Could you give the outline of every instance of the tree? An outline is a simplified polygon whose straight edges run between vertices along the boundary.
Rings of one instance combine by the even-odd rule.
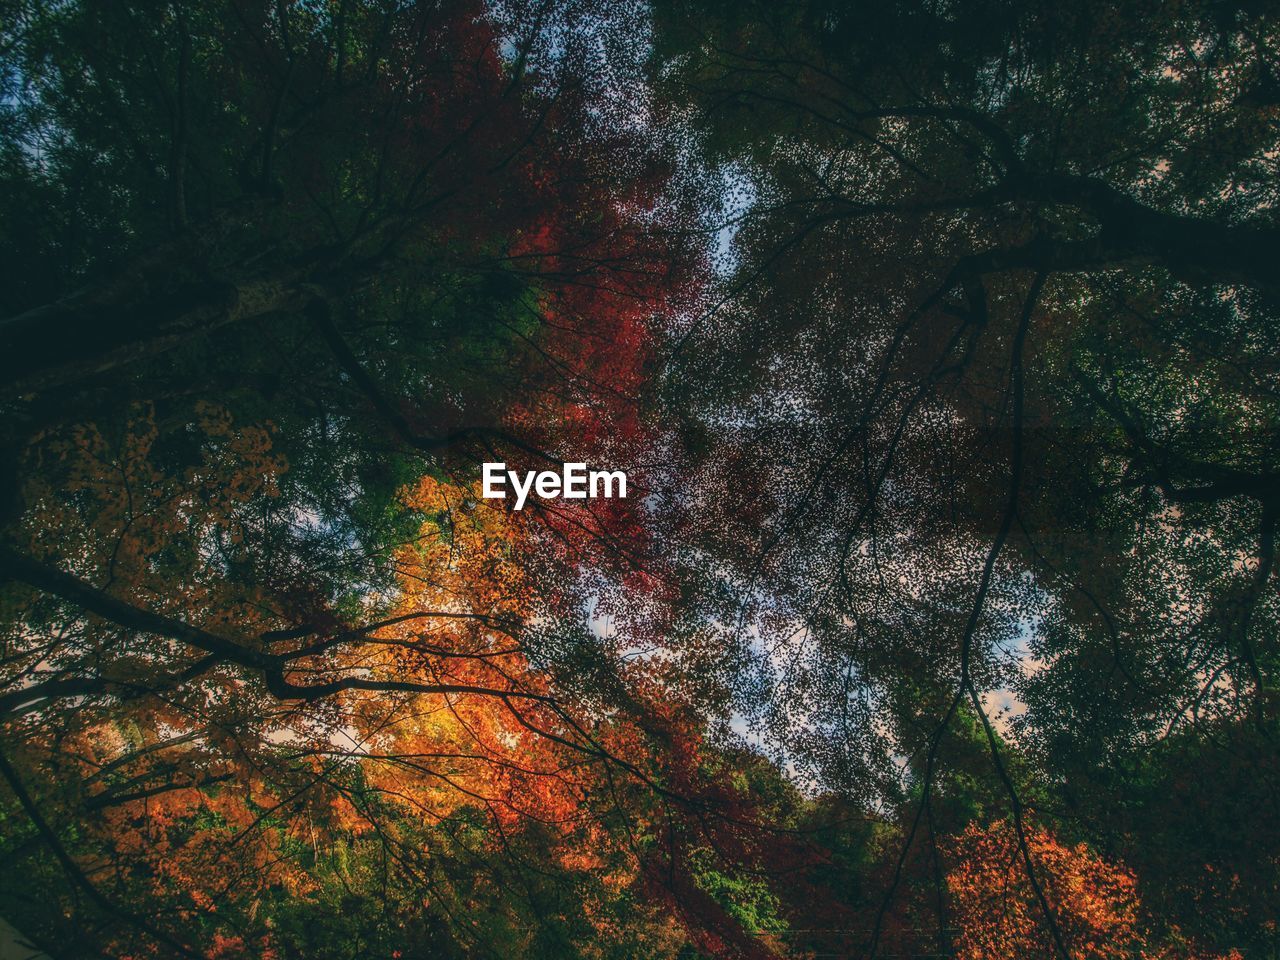
[[[649,318],[692,277],[691,247],[652,229],[686,205],[662,140],[604,110],[583,42],[552,42],[576,14],[473,5],[89,4],[17,4],[7,32],[6,142],[0,196],[19,224],[2,251],[15,275],[3,323],[5,644],[3,666],[4,776],[15,858],[39,870],[37,885],[13,871],[6,886],[22,926],[61,950],[224,956],[337,952],[368,942],[402,950],[557,952],[538,937],[578,950],[614,923],[618,942],[680,940],[662,919],[617,926],[638,875],[615,845],[618,823],[600,771],[629,720],[600,713],[588,685],[620,684],[610,648],[581,622],[592,585],[635,574],[645,554],[635,507],[539,509],[525,522],[478,498],[473,480],[483,457],[542,464],[568,453],[630,467],[649,441],[630,407],[647,352]],[[317,941],[307,927],[333,898],[360,904]],[[617,776],[647,782],[655,775],[644,749],[616,762]],[[530,865],[549,857],[562,865],[546,876]],[[603,877],[580,866],[590,851]]]
[[[1035,859],[1045,877],[1073,958],[1204,956],[1188,952],[1184,943],[1153,944],[1143,926],[1133,873],[1097,858],[1083,843],[1073,847],[1062,844],[1045,830],[1035,830],[1030,837]],[[957,904],[957,956],[965,958],[1053,956],[1039,934],[1035,901],[1018,864],[1018,841],[1006,823],[997,821],[985,829],[972,825],[954,842],[952,853],[957,863],[946,879]]]
[[[0,622],[0,811],[5,827],[2,912],[56,955],[757,957],[823,954],[1266,956],[1276,947],[1277,840],[1255,814],[1275,801],[1277,424],[1276,18],[1263,7],[989,2],[608,4],[582,0],[402,4],[381,0],[185,3],[15,0],[3,20],[0,289]],[[480,464],[501,459],[517,470],[581,460],[629,472],[627,500],[534,500],[520,513],[479,496]]]
[[[907,795],[898,868],[890,873],[886,905],[902,893],[937,785],[966,760],[949,734],[966,714],[979,721],[988,754],[985,778],[1002,793],[1029,877],[1032,853],[1023,813],[1087,819],[1101,842],[1131,849],[1154,843],[1154,820],[1138,812],[1120,828],[1107,814],[1171,726],[1219,723],[1269,729],[1274,711],[1276,451],[1275,129],[1275,19],[1263,9],[981,3],[659,5],[654,77],[674,116],[695,115],[690,140],[724,175],[721,224],[730,244],[723,283],[671,331],[664,406],[686,456],[668,494],[689,587],[725,649],[717,674],[788,762],[869,805],[895,805]],[[1269,949],[1271,904],[1225,932],[1188,915],[1183,920],[1219,948]],[[1017,770],[992,699],[1011,690],[1027,709],[1007,730],[1033,762]]]

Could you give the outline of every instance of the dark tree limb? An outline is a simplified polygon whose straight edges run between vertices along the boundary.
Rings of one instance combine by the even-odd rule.
[[[124,628],[179,640],[216,657],[222,662],[254,670],[261,674],[269,692],[279,700],[313,702],[347,690],[360,690],[425,694],[467,694],[553,703],[550,696],[513,689],[491,688],[477,685],[386,680],[349,676],[322,683],[297,685],[285,676],[290,658],[266,652],[184,622],[134,606],[66,573],[40,563],[9,548],[0,548],[0,577],[19,581],[62,599]],[[86,691],[69,688],[61,695],[75,695]],[[77,680],[76,685],[88,684],[88,680]]]
[[[81,890],[107,915],[122,920],[176,951],[183,956],[198,960],[202,955],[140,916],[114,903],[96,887],[63,846],[56,833],[47,822],[16,771],[4,753],[0,751],[0,775],[7,783],[41,838],[49,848],[72,883]]]

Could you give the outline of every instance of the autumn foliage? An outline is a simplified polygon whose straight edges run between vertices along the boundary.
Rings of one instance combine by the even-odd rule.
[[[1280,356],[1275,205],[1280,27],[1267,10],[1191,1],[1174,5],[929,3],[274,0],[0,2],[0,832],[0,918],[50,957],[238,960],[460,958],[731,960],[936,956],[975,960],[1263,960],[1280,945],[1276,675]],[[628,474],[626,499],[531,498],[524,511],[482,496],[483,463],[526,471],[579,462]]]

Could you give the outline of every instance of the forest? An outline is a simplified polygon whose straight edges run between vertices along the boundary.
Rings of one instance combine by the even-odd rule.
[[[151,960],[891,960],[1277,960],[1280,951],[1280,47],[1280,8],[1252,0],[0,0],[0,933],[0,958]],[[625,474],[622,496],[487,498],[482,477],[583,470]]]

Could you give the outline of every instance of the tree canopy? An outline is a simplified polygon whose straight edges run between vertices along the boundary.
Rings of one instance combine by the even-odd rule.
[[[1280,22],[1267,4],[1151,3],[500,0],[406,4],[384,0],[0,0],[0,732],[0,916],[51,957],[993,958],[1251,960],[1280,950],[1280,716],[1276,528],[1280,513]],[[625,499],[484,498],[482,463],[536,470],[578,461],[629,475]]]

